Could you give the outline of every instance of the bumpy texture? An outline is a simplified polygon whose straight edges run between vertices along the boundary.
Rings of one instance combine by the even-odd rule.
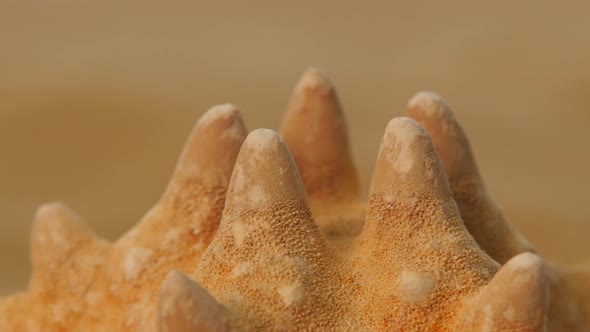
[[[114,243],[109,243],[93,235],[73,212],[59,202],[39,207],[31,234],[31,249],[33,273],[28,291],[0,301],[0,331],[147,331],[154,330],[153,312],[160,284],[168,272],[174,269],[192,273],[202,254],[216,232],[224,205],[228,183],[238,151],[246,134],[239,112],[231,105],[220,105],[211,109],[200,119],[188,140],[169,185],[161,199],[134,228]]]
[[[128,233],[112,245],[90,233],[66,207],[55,203],[39,209],[32,231],[33,277],[28,291],[0,301],[0,331],[121,331],[338,330],[396,331],[544,331],[548,301],[551,297],[549,328],[584,328],[585,316],[585,274],[583,270],[550,268],[548,275],[542,261],[506,221],[485,191],[466,139],[456,122],[432,118],[430,110],[443,104],[431,94],[421,95],[410,104],[409,118],[394,118],[387,126],[376,162],[368,203],[360,198],[357,173],[352,161],[343,113],[333,86],[318,69],[307,70],[296,87],[278,135],[270,129],[258,129],[247,135],[237,109],[230,105],[215,106],[200,119],[186,145],[172,179],[160,202]],[[565,307],[548,292],[547,283],[570,307]],[[484,253],[475,241],[504,267]]]
[[[443,98],[431,92],[422,92],[413,97],[408,104],[408,115],[418,121],[431,135],[446,171],[452,191],[466,226],[480,246],[492,257],[500,263],[504,263],[514,256],[524,252],[534,252],[532,245],[509,223],[498,205],[491,197],[478,170],[468,139],[453,113]],[[551,262],[546,265],[551,297],[548,315],[548,331],[590,331],[590,266],[586,264],[568,267]]]
[[[304,185],[316,223],[325,234],[356,235],[360,232],[361,223],[365,214],[365,202],[361,199],[357,173],[350,150],[346,122],[336,91],[326,76],[319,69],[310,69],[305,73],[296,86],[284,117],[280,132],[294,158],[302,178]]]
[[[522,254],[509,263],[492,279],[498,268],[498,264],[480,250],[463,225],[449,189],[443,169],[428,135],[417,123],[408,118],[395,118],[387,127],[375,168],[366,221],[361,235],[333,243],[322,234],[314,222],[297,169],[286,146],[273,131],[266,129],[254,130],[246,139],[236,162],[219,231],[204,255],[196,273],[196,279],[226,311],[226,325],[242,330],[382,330],[450,331],[483,328],[519,331],[539,331],[544,327],[546,294],[542,262],[533,254]]]

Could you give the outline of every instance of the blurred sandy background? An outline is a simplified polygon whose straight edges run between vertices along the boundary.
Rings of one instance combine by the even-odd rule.
[[[406,102],[415,92],[427,89],[442,93],[455,109],[471,139],[489,187],[513,221],[547,257],[573,262],[590,256],[589,148],[590,138],[590,1],[578,4],[502,1],[492,3],[458,2],[331,1],[265,2],[162,2],[158,4],[111,1],[34,1],[2,0],[0,8],[0,295],[25,287],[29,276],[28,241],[30,222],[38,204],[59,199],[73,207],[100,234],[112,240],[132,226],[161,194],[183,143],[195,121],[210,105],[231,101],[241,107],[249,128],[266,127],[276,128],[292,88],[301,72],[311,64],[326,69],[339,89],[349,121],[355,156],[366,187],[386,121],[404,112]]]

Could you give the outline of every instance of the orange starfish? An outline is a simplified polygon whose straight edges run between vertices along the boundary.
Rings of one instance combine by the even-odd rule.
[[[236,109],[230,105],[214,107],[199,121],[190,137],[166,192],[136,227],[112,244],[93,236],[66,207],[56,204],[40,207],[32,231],[33,277],[28,291],[0,301],[0,331],[127,330],[166,331],[280,329],[285,330],[467,330],[540,331],[544,329],[547,297],[543,264],[536,255],[525,253],[510,260],[498,271],[499,265],[480,250],[464,227],[439,160],[428,134],[415,122],[407,118],[394,119],[388,125],[377,160],[365,221],[365,203],[360,199],[357,176],[350,153],[344,117],[334,89],[320,72],[312,69],[305,74],[295,90],[281,130],[285,143],[272,131],[263,129],[252,132],[240,150],[246,132]],[[196,275],[197,283],[181,272]],[[164,279],[157,304],[158,286]]]
[[[477,242],[488,254],[499,262],[504,263],[514,256],[524,252],[534,252],[534,248],[507,220],[498,204],[492,199],[478,170],[468,139],[453,113],[443,98],[433,93],[425,92],[416,95],[408,104],[408,115],[418,121],[430,134],[439,154],[447,174],[453,195],[461,213],[464,223]],[[584,264],[568,267],[550,261],[547,265],[551,298],[548,315],[548,331],[590,331],[590,265]]]
[[[332,242],[324,236],[314,222],[296,166],[286,146],[272,130],[260,129],[250,133],[240,151],[232,177],[219,231],[204,255],[195,275],[201,287],[184,280],[184,289],[194,288],[193,297],[186,296],[187,291],[170,293],[171,284],[178,276],[172,274],[162,288],[159,317],[166,328],[178,321],[189,322],[190,318],[203,317],[191,321],[193,328],[211,323],[211,317],[200,313],[199,308],[215,308],[215,325],[240,330],[305,330],[444,331],[486,329],[508,331],[542,331],[545,323],[546,288],[541,259],[527,252],[512,259],[493,277],[499,265],[481,251],[462,223],[436,152],[427,133],[415,122],[407,118],[396,118],[389,123],[379,153],[372,183],[366,224],[358,237]],[[209,295],[199,295],[206,289]]]
[[[58,203],[45,205],[38,209],[31,235],[31,245],[33,273],[28,291],[0,302],[0,331],[53,331],[76,330],[82,331],[149,330],[154,328],[152,318],[160,284],[170,270],[192,271],[217,230],[226,195],[226,190],[237,153],[246,134],[239,112],[231,105],[221,105],[211,109],[200,119],[187,142],[168,187],[160,200],[143,218],[138,225],[114,243],[108,243],[92,234],[68,208]]]

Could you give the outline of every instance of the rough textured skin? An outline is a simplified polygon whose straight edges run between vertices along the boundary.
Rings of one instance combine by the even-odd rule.
[[[71,320],[84,314],[86,308],[95,300],[94,293],[88,291],[91,281],[101,268],[109,248],[109,244],[91,233],[76,214],[61,203],[52,203],[41,206],[36,213],[31,232],[31,251],[33,272],[28,291],[6,299],[0,303],[0,331],[61,331],[69,329]]]
[[[418,123],[408,118],[396,118],[388,124],[377,159],[368,204],[360,199],[357,176],[350,152],[344,116],[334,88],[320,70],[308,69],[296,87],[280,130],[285,142],[272,130],[258,129],[247,136],[238,112],[231,104],[214,107],[200,119],[186,145],[165,194],[135,227],[113,244],[100,239],[86,229],[75,214],[59,203],[41,206],[34,221],[31,239],[33,274],[28,291],[0,300],[0,331],[246,331],[250,330],[453,331],[544,331],[546,319],[547,283],[576,304],[589,302],[580,291],[588,288],[582,269],[552,269],[548,281],[541,259],[530,253],[520,254],[502,267],[480,249],[467,229],[477,235],[479,228],[503,234],[499,242],[489,237],[483,248],[495,257],[487,244],[502,251],[502,262],[528,248],[495,211],[473,166],[476,191],[464,190],[466,199],[452,200],[457,191],[451,175],[450,187],[443,166],[452,170],[443,154],[442,165],[430,136]],[[581,304],[575,312],[552,301],[550,310],[557,315],[568,315],[568,320],[549,319],[549,327],[581,327],[575,319],[587,315]],[[459,214],[469,210],[470,203],[485,207],[468,214],[466,228]],[[484,196],[485,202],[471,196],[474,192]],[[484,220],[471,229],[470,220]],[[443,136],[432,133],[435,143]],[[493,224],[484,221],[494,215]]]
[[[169,185],[161,199],[133,229],[112,244],[99,239],[87,231],[67,208],[60,204],[50,204],[39,208],[31,235],[33,274],[28,292],[6,299],[0,303],[0,331],[73,331],[154,330],[154,309],[160,285],[167,273],[174,269],[191,273],[217,230],[226,195],[226,190],[236,157],[246,133],[238,111],[231,105],[222,105],[210,109],[198,122],[185,147]]]
[[[512,271],[509,266],[493,278],[499,266],[478,247],[462,223],[437,154],[427,133],[414,121],[408,118],[396,118],[389,123],[379,153],[373,179],[366,223],[360,236],[334,242],[322,234],[314,222],[297,169],[286,146],[275,133],[267,129],[254,130],[246,139],[238,157],[229,187],[226,205],[218,233],[204,255],[195,276],[199,283],[229,311],[228,325],[239,330],[291,330],[452,331],[455,326],[472,326],[473,322],[464,318],[474,310],[470,303],[514,303],[514,316],[505,316],[502,304],[492,308],[488,318],[506,331],[542,331],[545,325],[546,290],[545,279],[538,257],[534,259],[538,264],[521,266],[522,273],[533,276],[515,291],[510,286]]]
[[[463,319],[457,322],[454,330],[461,331],[543,331],[546,324],[546,307],[531,305],[533,303],[549,303],[549,293],[543,264],[541,258],[531,253],[523,253],[509,260],[495,276],[493,280],[483,289],[477,297],[467,301],[463,314]],[[495,315],[500,315],[505,319],[496,319]],[[504,292],[504,296],[497,295]]]
[[[463,130],[456,120],[454,115],[442,98],[434,93],[423,92],[414,96],[408,104],[407,115],[419,122],[431,135],[445,169],[454,197],[466,226],[481,247],[499,262],[503,264],[516,254],[524,252],[535,252],[530,244],[511,224],[507,223],[501,208],[497,205],[488,192],[479,172],[469,143]]]
[[[454,197],[466,226],[477,242],[488,254],[499,262],[504,263],[514,256],[524,252],[535,252],[529,243],[508,221],[497,204],[491,197],[477,168],[475,159],[468,140],[450,108],[442,97],[430,92],[422,92],[413,97],[408,104],[408,116],[414,118],[430,133],[445,168]],[[548,331],[590,331],[590,269],[587,264],[576,267],[566,267],[550,262],[547,269],[549,277],[550,297]]]
[[[302,180],[310,202],[310,206],[317,224],[325,234],[346,235],[357,235],[361,229],[365,214],[365,203],[361,200],[357,173],[351,155],[346,122],[336,90],[322,71],[312,67],[304,73],[294,90],[281,126],[280,134],[291,152],[300,172]]]

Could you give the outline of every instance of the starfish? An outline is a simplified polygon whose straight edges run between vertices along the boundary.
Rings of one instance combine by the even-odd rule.
[[[93,234],[73,212],[61,203],[43,205],[36,214],[31,234],[32,276],[28,291],[0,301],[0,331],[63,331],[68,330],[95,331],[132,330],[150,331],[155,329],[152,318],[160,284],[170,270],[192,271],[217,230],[224,204],[228,182],[239,149],[247,133],[238,110],[230,104],[213,107],[197,123],[185,146],[168,187],[157,204],[146,214],[138,224],[114,243],[109,243]]]
[[[188,331],[211,324],[227,329],[246,330],[300,330],[445,331],[486,329],[508,331],[542,331],[545,323],[546,283],[541,259],[534,254],[524,253],[515,257],[501,268],[478,247],[463,224],[453,199],[440,161],[427,133],[414,121],[408,118],[396,118],[389,123],[379,153],[372,183],[366,222],[360,235],[343,241],[332,242],[324,236],[314,221],[298,171],[286,145],[274,131],[260,128],[249,134],[240,150],[230,183],[226,203],[218,233],[203,256],[194,276],[198,283],[172,272],[162,287],[158,316],[164,331]],[[216,313],[212,316],[200,313],[206,308]],[[183,290],[174,289],[180,278]],[[175,329],[177,322],[183,322],[184,329]]]
[[[535,252],[533,245],[511,224],[507,220],[500,207],[490,195],[480,174],[468,140],[452,111],[442,97],[430,92],[422,92],[412,98],[408,104],[408,116],[419,122],[430,134],[440,157],[449,181],[453,196],[465,225],[480,246],[497,261],[503,264],[516,255],[526,252]],[[552,296],[550,304],[548,325],[549,331],[584,331],[590,329],[590,295],[590,269],[587,264],[568,266],[549,261],[547,271]],[[323,105],[324,110],[331,110],[332,123],[340,124],[345,123],[335,91],[328,79],[319,71],[312,69],[304,75],[295,91],[285,119],[294,118],[288,114],[299,112],[304,106],[295,107],[291,105]],[[330,131],[330,125],[327,120],[321,133],[333,133],[329,139],[324,137],[324,141],[331,141],[333,146],[348,147],[347,136],[344,125],[335,126],[339,131]],[[306,158],[299,155],[305,153],[311,154],[314,150],[312,143],[304,149],[293,149],[290,136],[286,136],[283,129],[281,133],[293,154],[299,169],[307,166],[299,160]],[[345,218],[347,224],[358,230],[364,219],[353,214],[354,219]],[[350,165],[350,153],[342,152],[343,159],[339,162],[336,158],[333,164]],[[302,125],[293,125],[293,133],[310,131]],[[314,118],[310,115],[307,123],[314,123],[318,126],[320,116],[316,114]],[[308,172],[301,172],[304,183],[318,183],[312,179],[305,177]],[[362,204],[347,203],[362,212]],[[317,220],[314,206],[314,196],[310,196],[312,210]],[[337,219],[332,218],[336,225],[343,223]],[[339,168],[333,165],[326,168]],[[341,178],[340,182],[347,182]],[[325,98],[329,95],[334,97]]]
[[[170,183],[159,202],[126,234],[112,244],[96,236],[63,204],[48,204],[38,209],[31,236],[33,274],[28,291],[0,300],[0,331],[122,330],[167,331],[280,329],[285,330],[470,330],[543,331],[547,299],[544,262],[537,256],[526,252],[507,261],[502,268],[478,247],[465,227],[451,193],[443,167],[427,132],[410,118],[396,118],[388,124],[378,157],[368,204],[360,198],[357,173],[352,161],[343,112],[332,84],[318,69],[307,70],[295,89],[280,131],[284,141],[272,130],[258,129],[247,136],[238,110],[232,105],[215,106],[200,119],[186,144]]]
[[[409,101],[407,114],[418,121],[430,134],[442,161],[455,199],[466,227],[481,247],[492,257],[500,263],[505,263],[512,257],[525,252],[534,252],[534,248],[526,238],[509,222],[499,206],[493,199],[487,190],[483,179],[479,172],[468,138],[451,109],[442,97],[432,92],[423,92],[416,95]],[[553,262],[547,262],[547,271],[551,296],[548,315],[548,331],[590,331],[590,265],[586,263],[573,266],[566,266]]]
[[[343,116],[333,88],[317,69],[306,72],[296,88],[281,129],[284,141],[270,129],[258,129],[249,134],[240,150],[230,183],[226,204],[218,233],[202,258],[193,279],[178,272],[171,272],[162,286],[158,309],[160,331],[188,331],[208,328],[223,330],[422,330],[441,331],[482,329],[512,331],[540,331],[544,329],[547,297],[542,261],[535,255],[527,253],[515,257],[498,271],[498,264],[481,251],[463,225],[437,154],[426,131],[410,118],[396,118],[389,123],[379,153],[372,183],[366,222],[358,223],[365,211],[359,197],[356,176],[349,152]]]

